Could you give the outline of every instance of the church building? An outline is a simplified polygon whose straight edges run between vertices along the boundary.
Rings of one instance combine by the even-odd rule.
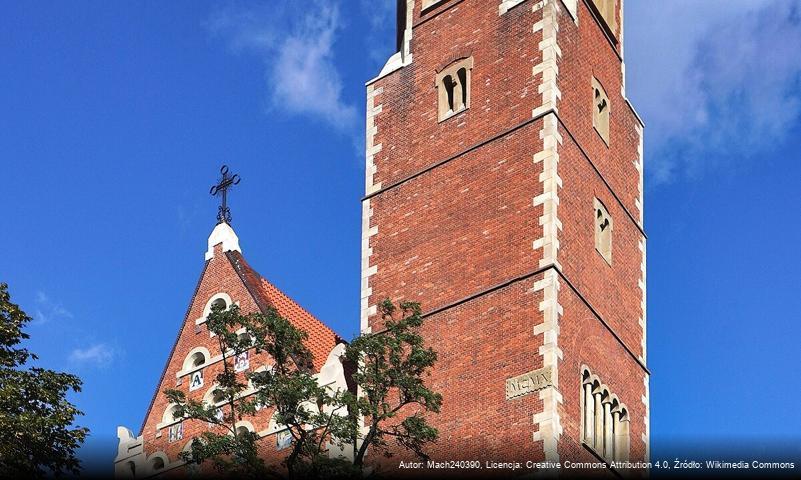
[[[309,335],[305,344],[312,354],[314,375],[320,385],[336,390],[349,388],[341,357],[344,353],[345,343],[338,335],[255,271],[245,260],[236,234],[230,224],[230,213],[226,203],[227,187],[238,181],[238,176],[229,176],[227,167],[223,167],[223,178],[218,187],[223,197],[217,224],[209,237],[203,268],[188,309],[138,435],[123,427],[118,427],[118,453],[115,459],[115,474],[117,478],[146,478],[198,467],[184,463],[179,453],[191,449],[192,440],[209,428],[223,435],[226,429],[201,421],[184,419],[174,414],[175,405],[169,403],[164,393],[166,389],[180,389],[189,398],[222,408],[228,400],[216,390],[215,378],[224,370],[222,350],[218,341],[205,323],[214,304],[225,308],[236,304],[243,313],[264,312],[271,308]],[[268,464],[279,465],[291,446],[292,438],[288,430],[273,420],[273,407],[264,407],[255,414],[237,423],[236,428],[256,433],[259,439],[260,453]],[[243,380],[247,372],[257,372],[271,367],[273,362],[267,353],[251,349],[226,360]],[[250,385],[240,396],[244,399],[256,392]],[[328,447],[331,455],[342,455],[335,444]],[[203,465],[201,473],[213,473],[210,465]]]
[[[366,84],[366,191],[362,200],[361,333],[380,333],[384,327],[377,305],[385,299],[420,302],[425,318],[421,334],[439,357],[426,386],[443,395],[441,413],[428,416],[440,439],[426,448],[433,460],[585,462],[636,462],[649,460],[649,375],[646,345],[646,238],[643,213],[643,123],[626,97],[623,0],[397,0],[397,50],[377,76]],[[238,304],[245,313],[272,307],[308,333],[319,383],[337,388],[349,388],[340,358],[344,340],[254,271],[246,262],[222,205],[220,222],[209,237],[203,272],[141,429],[136,434],[120,426],[116,471],[119,477],[147,477],[184,466],[178,456],[206,426],[175,419],[162,391],[168,388],[184,389],[190,397],[215,402],[209,395],[221,358],[204,323],[213,303]],[[280,462],[287,440],[267,409],[241,426],[258,433],[269,461]],[[397,470],[398,461],[413,458],[401,449],[392,459],[371,455],[369,464]],[[269,367],[269,359],[245,354],[236,368],[254,371]]]

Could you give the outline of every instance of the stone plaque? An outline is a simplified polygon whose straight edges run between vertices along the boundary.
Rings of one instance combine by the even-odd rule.
[[[552,371],[551,367],[546,367],[541,369],[535,370],[506,380],[506,399],[509,400],[533,393],[553,385],[552,380]]]

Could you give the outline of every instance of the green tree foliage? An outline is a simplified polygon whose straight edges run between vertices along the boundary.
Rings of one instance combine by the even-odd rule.
[[[82,382],[77,376],[36,367],[25,367],[30,360],[36,360],[37,356],[19,345],[30,336],[23,332],[23,328],[32,319],[12,301],[6,283],[0,283],[0,475],[16,478],[42,477],[51,475],[78,474],[80,465],[75,455],[75,451],[85,439],[89,429],[73,426],[75,417],[83,414],[65,399],[69,391],[80,392]]]
[[[171,389],[165,391],[168,400],[176,405],[176,416],[203,421],[221,427],[218,431],[207,431],[193,441],[191,451],[182,453],[183,459],[195,465],[208,461],[221,473],[239,477],[340,478],[357,478],[361,476],[365,453],[371,447],[389,454],[387,439],[394,438],[401,447],[410,449],[424,458],[423,446],[437,439],[437,431],[426,423],[423,412],[439,412],[441,396],[424,387],[423,376],[436,360],[436,353],[424,347],[422,338],[416,331],[423,321],[418,304],[402,303],[398,309],[388,300],[380,306],[387,326],[386,332],[361,336],[347,347],[343,360],[355,366],[354,380],[360,385],[360,393],[334,390],[318,384],[314,374],[311,352],[304,346],[308,336],[272,309],[262,313],[242,314],[235,304],[227,310],[215,305],[207,321],[208,329],[215,334],[222,354],[223,372],[218,375],[214,395],[225,399],[223,406],[209,405],[188,398],[182,391]],[[256,413],[258,407],[273,407],[276,423],[287,428],[292,438],[291,448],[283,461],[283,469],[266,465],[258,452],[256,434],[237,428],[237,422]],[[274,361],[272,367],[263,371],[236,375],[232,363],[236,355],[249,349],[267,353]],[[350,458],[328,458],[328,443],[343,449],[349,447],[356,453]],[[243,396],[248,387],[244,380],[249,381],[255,391],[253,395]],[[231,333],[243,330],[244,334]]]
[[[221,395],[226,399],[221,416],[217,406],[188,399],[182,391],[172,389],[165,392],[169,400],[177,405],[176,415],[204,421],[223,427],[224,433],[204,432],[202,438],[193,440],[191,452],[183,453],[184,459],[197,464],[210,459],[220,473],[253,478],[266,476],[281,477],[283,472],[271,466],[266,466],[256,450],[256,434],[237,428],[236,424],[246,416],[254,414],[258,406],[274,407],[276,423],[287,427],[292,437],[291,449],[284,462],[289,478],[321,476],[320,472],[335,467],[323,456],[326,440],[349,436],[350,423],[342,397],[344,393],[330,390],[317,384],[312,365],[312,355],[305,345],[307,334],[296,328],[272,308],[264,313],[241,314],[237,306],[233,305],[228,311],[218,306],[213,307],[207,321],[208,329],[215,334],[223,357],[223,372],[216,377],[217,385],[214,395]],[[247,373],[245,377],[253,385],[256,394],[245,397],[241,394],[248,388],[241,375],[235,373],[231,362],[236,355],[252,348],[256,353],[265,352],[274,360],[273,367],[264,371]],[[245,334],[238,335],[233,332],[243,329]]]
[[[394,440],[399,446],[412,451],[425,460],[424,447],[438,438],[438,431],[427,423],[425,412],[439,413],[442,397],[425,386],[424,379],[436,361],[438,355],[429,347],[425,347],[423,339],[418,331],[423,322],[420,305],[412,302],[402,302],[397,308],[390,300],[386,300],[378,307],[386,326],[384,331],[363,335],[355,339],[347,348],[346,358],[358,366],[354,378],[359,388],[359,395],[352,400],[351,414],[355,418],[362,418],[367,431],[359,436],[353,462],[358,467],[362,467],[367,451],[371,448],[391,456],[388,440]]]

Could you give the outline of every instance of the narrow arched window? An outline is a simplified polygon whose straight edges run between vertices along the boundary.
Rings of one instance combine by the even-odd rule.
[[[438,120],[442,121],[463,111],[469,108],[470,104],[471,80],[471,71],[473,67],[473,57],[460,60],[453,63],[439,72],[436,79],[436,87],[438,91]]]
[[[601,255],[608,265],[612,265],[612,245],[613,225],[612,218],[604,204],[596,198],[593,205],[594,213],[594,222],[595,226],[594,230],[595,244],[595,248]]]
[[[460,68],[457,73],[458,83],[460,87],[458,91],[459,95],[458,102],[456,106],[459,110],[466,108],[467,104],[467,88],[466,88],[468,80],[467,77],[467,68]]]
[[[159,457],[155,457],[151,462],[151,469],[155,471],[156,470],[160,470],[164,468],[165,464],[163,458]]]
[[[181,418],[177,416],[176,410],[177,412],[177,405],[170,405],[165,411],[162,418],[162,423],[171,423]]]
[[[198,367],[206,363],[206,356],[201,352],[195,352],[191,357],[191,365],[194,367]]]
[[[585,367],[582,373],[582,382],[580,396],[582,429],[581,434],[582,442],[599,456],[609,461],[619,461],[628,460],[630,447],[629,430],[630,421],[628,410],[620,401],[602,382]]]
[[[221,310],[225,310],[227,308],[227,304],[225,300],[221,298],[217,298],[219,299],[214,300],[211,305],[212,309],[217,308]]]
[[[592,117],[593,127],[607,146],[610,144],[610,117],[611,107],[608,95],[599,81],[593,77],[592,80]]]
[[[592,3],[600,16],[600,20],[613,35],[617,35],[617,0],[593,0]]]

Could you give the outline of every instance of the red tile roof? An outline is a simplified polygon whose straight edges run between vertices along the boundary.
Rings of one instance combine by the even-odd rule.
[[[308,334],[306,345],[313,355],[313,363],[315,372],[319,372],[325,362],[330,351],[339,343],[345,342],[336,333],[272,284],[258,274],[245,260],[241,253],[236,251],[230,251],[225,253],[232,265],[253,297],[260,309],[264,311],[271,306],[282,316],[292,322],[295,326]]]

